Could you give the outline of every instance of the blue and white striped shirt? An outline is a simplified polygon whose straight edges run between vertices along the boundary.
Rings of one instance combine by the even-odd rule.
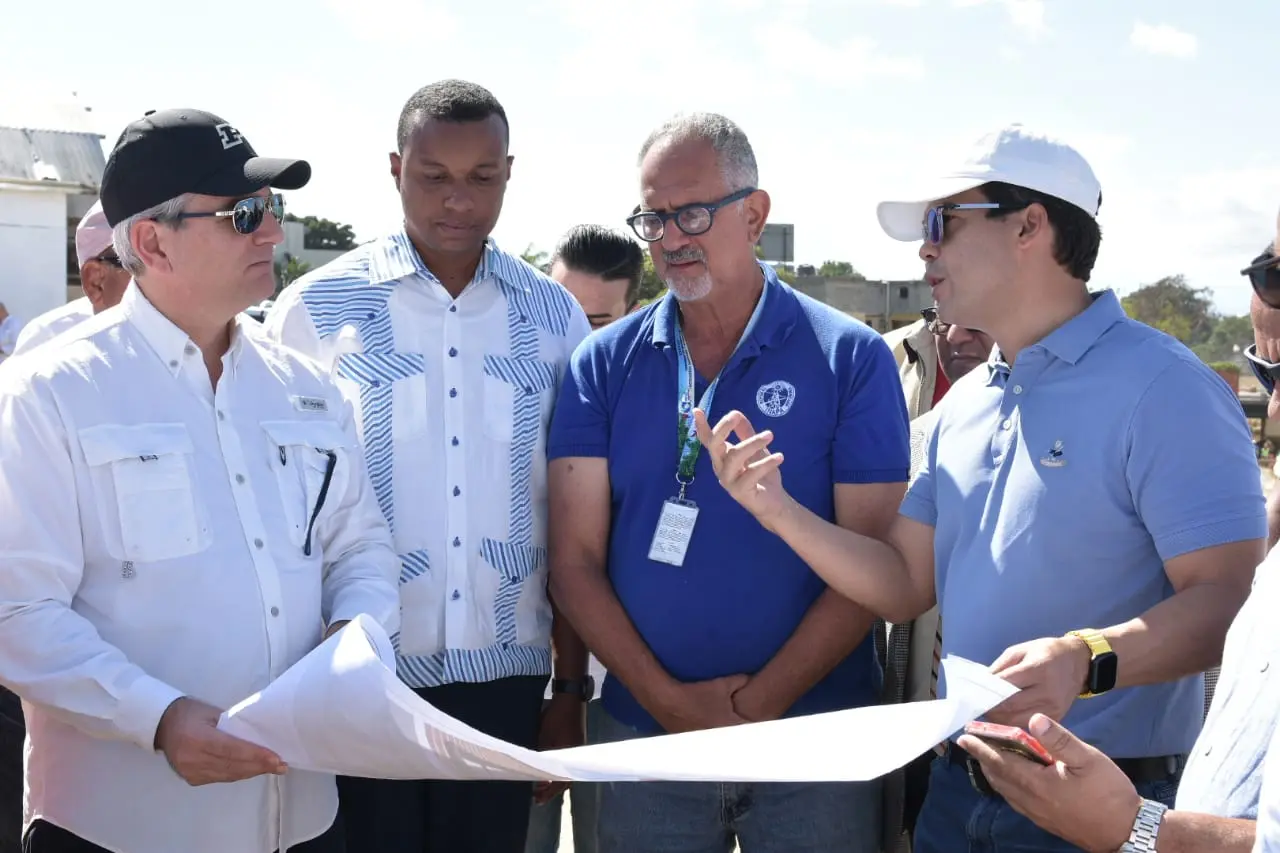
[[[355,407],[376,496],[391,527],[401,562],[402,628],[394,638],[400,677],[414,688],[551,673],[550,608],[546,594],[546,434],[567,358],[591,330],[582,309],[563,287],[490,241],[474,278],[455,301],[427,268],[403,231],[357,248],[304,277],[283,292],[265,322],[267,334],[320,361]]]

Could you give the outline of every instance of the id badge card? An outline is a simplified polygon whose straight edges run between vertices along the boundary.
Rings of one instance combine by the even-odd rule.
[[[664,502],[662,510],[649,552],[649,559],[678,567],[682,566],[689,546],[699,509],[693,502],[672,497]]]

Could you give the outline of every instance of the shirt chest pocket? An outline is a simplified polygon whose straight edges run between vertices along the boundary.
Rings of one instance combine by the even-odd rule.
[[[386,353],[348,353],[340,356],[335,364],[338,380],[353,383],[365,435],[384,430],[386,421],[390,420],[391,434],[397,442],[417,439],[427,432],[430,415],[424,357],[421,353],[390,352]]]
[[[262,422],[269,464],[275,476],[285,524],[291,543],[303,550],[305,557],[320,553],[316,529],[331,514],[339,496],[344,493],[350,465],[350,445],[343,431],[335,422],[320,420]]]
[[[500,442],[534,441],[549,421],[557,378],[557,372],[553,364],[534,358],[518,358],[506,356],[486,356],[484,360],[484,429],[487,437]]]
[[[96,502],[108,552],[118,559],[152,563],[191,555],[207,549],[213,539],[194,478],[194,445],[184,423],[127,425],[106,424],[79,430],[80,444],[93,479]]]

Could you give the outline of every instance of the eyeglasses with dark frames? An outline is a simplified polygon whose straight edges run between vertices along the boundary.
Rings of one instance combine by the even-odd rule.
[[[1274,247],[1269,246],[1264,252],[1255,258],[1247,268],[1241,270],[1241,274],[1247,277],[1254,292],[1263,303],[1273,308],[1280,308],[1280,259],[1277,255]]]
[[[925,242],[935,245],[940,245],[945,237],[945,222],[950,212],[960,210],[1004,210],[1010,212],[1026,208],[1030,204],[1008,205],[992,202],[973,203],[951,203],[936,205],[928,209],[922,224],[922,238]]]
[[[728,205],[746,198],[757,190],[752,186],[735,192],[714,202],[689,204],[670,212],[648,211],[637,211],[625,220],[641,240],[652,243],[661,240],[664,235],[666,222],[673,221],[682,232],[689,236],[697,236],[707,232],[713,225],[715,212]]]
[[[284,222],[284,202],[281,194],[275,193],[265,196],[254,196],[237,201],[230,209],[210,212],[185,212],[177,214],[173,219],[213,218],[229,217],[236,232],[243,235],[253,234],[262,224],[266,214],[269,210],[279,224]]]

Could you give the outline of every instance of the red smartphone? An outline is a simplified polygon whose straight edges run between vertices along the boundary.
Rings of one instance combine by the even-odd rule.
[[[1052,765],[1054,760],[1048,751],[1032,736],[1020,728],[985,722],[976,721],[965,725],[964,733],[976,737],[995,748],[1016,754],[1044,766]]]

